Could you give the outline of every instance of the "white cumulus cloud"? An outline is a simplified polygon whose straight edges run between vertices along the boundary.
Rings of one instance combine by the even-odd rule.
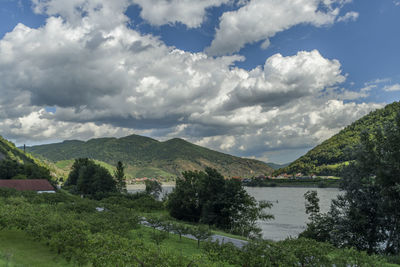
[[[359,15],[359,13],[358,12],[350,11],[352,12],[348,12],[343,16],[337,18],[337,21],[340,22],[356,21],[358,19]]]
[[[133,0],[133,2],[137,4],[142,8],[140,16],[151,24],[158,26],[168,24],[173,24],[179,22],[190,28],[195,28],[200,26],[203,22],[206,16],[206,8],[215,7],[229,2],[229,0]]]
[[[400,84],[394,84],[392,85],[388,85],[384,86],[383,90],[386,91],[400,91]]]
[[[210,46],[206,50],[209,55],[216,55],[231,54],[237,52],[247,44],[262,41],[262,48],[268,48],[270,41],[268,40],[277,33],[288,29],[299,24],[309,24],[318,27],[333,24],[339,13],[342,6],[351,1],[335,0],[299,0],[295,1],[289,0],[253,0],[248,2],[238,10],[224,13],[221,17],[219,26],[216,31],[215,37]],[[350,15],[355,16],[352,12]]]
[[[144,35],[126,26],[128,21],[124,13],[130,2],[121,0],[110,1],[100,0],[43,1],[35,0],[34,9],[49,16],[43,27],[32,28],[20,23],[0,40],[0,131],[4,137],[23,143],[70,139],[83,139],[106,136],[122,136],[132,133],[143,134],[157,138],[181,137],[221,151],[249,157],[266,158],[271,151],[301,149],[315,145],[355,120],[382,105],[351,102],[358,97],[344,89],[337,89],[347,77],[342,73],[340,61],[326,58],[317,51],[302,51],[290,56],[276,54],[265,60],[265,64],[248,71],[233,66],[235,61],[244,59],[238,56],[211,57],[204,53],[193,53],[169,47],[153,35]],[[53,107],[56,112],[47,112],[45,107]],[[360,90],[359,97],[366,92]]]

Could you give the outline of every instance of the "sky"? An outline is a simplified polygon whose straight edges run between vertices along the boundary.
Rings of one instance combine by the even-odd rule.
[[[258,159],[266,162],[285,163],[294,160],[359,118],[400,98],[400,0],[112,0],[0,0],[0,135],[19,145],[31,145],[49,143],[70,139],[87,140],[93,138],[138,134],[162,140],[178,137],[205,147],[238,156]]]

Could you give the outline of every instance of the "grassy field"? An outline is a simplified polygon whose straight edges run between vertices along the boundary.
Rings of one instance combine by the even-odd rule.
[[[0,233],[0,266],[19,267],[52,267],[56,266],[63,267],[71,267],[74,266],[66,261],[66,260],[50,250],[46,245],[32,240],[29,236],[22,232],[17,230],[2,230]]]

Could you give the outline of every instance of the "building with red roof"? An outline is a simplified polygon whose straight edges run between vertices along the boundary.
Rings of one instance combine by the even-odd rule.
[[[23,180],[4,179],[0,180],[0,188],[11,188],[15,189],[19,191],[35,191],[39,193],[55,193],[55,191],[54,187],[50,184],[48,180],[44,179],[29,179]]]

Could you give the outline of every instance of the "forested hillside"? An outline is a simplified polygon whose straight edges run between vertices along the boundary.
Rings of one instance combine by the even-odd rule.
[[[354,150],[360,143],[360,134],[364,131],[370,131],[379,127],[388,122],[392,122],[396,116],[400,111],[400,102],[394,102],[381,109],[372,112],[353,123],[342,130],[337,134],[322,143],[289,165],[289,166],[276,171],[276,174],[281,173],[287,173],[291,174],[300,172],[304,174],[308,174],[313,173],[321,175],[338,175],[340,168],[355,159]]]
[[[119,161],[125,162],[127,175],[131,177],[157,177],[170,178],[181,175],[182,171],[189,170],[203,170],[206,166],[218,169],[223,175],[228,177],[233,176],[249,177],[262,174],[268,174],[272,172],[272,168],[263,162],[250,159],[245,159],[214,151],[200,146],[195,145],[184,140],[176,138],[164,142],[160,142],[151,138],[135,135],[131,135],[123,138],[106,138],[92,139],[86,142],[73,140],[60,143],[28,147],[27,150],[33,154],[43,157],[56,163],[63,162],[76,158],[86,157],[104,162],[113,166]]]
[[[21,150],[15,147],[13,143],[7,140],[0,136],[0,179],[9,179],[13,178],[24,179],[50,179],[50,173],[44,164],[30,155],[25,153]]]

